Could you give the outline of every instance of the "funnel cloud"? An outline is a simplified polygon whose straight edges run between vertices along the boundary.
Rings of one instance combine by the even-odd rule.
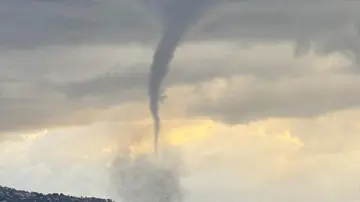
[[[156,3],[162,12],[163,33],[156,49],[150,69],[148,90],[149,98],[149,106],[154,122],[154,150],[157,154],[158,146],[158,140],[160,129],[159,102],[162,96],[160,90],[163,81],[168,73],[169,67],[177,47],[179,45],[190,26],[199,18],[211,0],[170,0],[166,1],[162,0],[158,0]]]

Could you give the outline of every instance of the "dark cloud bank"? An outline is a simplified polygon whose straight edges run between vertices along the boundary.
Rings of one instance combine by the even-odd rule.
[[[152,47],[160,34],[161,26],[157,19],[139,3],[130,0],[78,1],[35,1],[6,0],[0,2],[0,52],[2,57],[0,61],[1,83],[0,108],[1,115],[0,131],[10,131],[37,128],[60,124],[68,124],[72,122],[86,123],[92,120],[76,119],[74,115],[85,109],[105,108],[134,101],[145,101],[148,67],[144,64],[128,67],[118,74],[100,76],[95,74],[86,79],[77,79],[60,83],[46,77],[48,73],[55,72],[55,63],[47,62],[48,49],[62,47],[64,52],[81,46],[122,45],[135,43],[147,48]],[[290,66],[279,67],[272,65],[232,68],[217,63],[207,63],[205,68],[191,68],[195,65],[175,63],[167,81],[168,86],[187,84],[197,85],[215,78],[228,78],[238,75],[251,75],[260,81],[244,89],[240,87],[226,90],[221,100],[209,100],[206,96],[199,99],[200,106],[196,104],[189,109],[191,115],[207,115],[231,123],[271,116],[305,116],[324,113],[328,111],[356,107],[359,102],[356,91],[358,90],[358,68],[357,61],[360,54],[359,32],[360,28],[359,2],[353,1],[320,0],[308,1],[250,1],[223,3],[210,11],[189,34],[186,39],[188,43],[201,40],[205,41],[220,40],[231,42],[267,43],[292,42],[298,56],[304,55],[310,50],[315,50],[319,54],[326,54],[340,51],[355,63],[338,75],[331,75],[329,79],[307,78],[308,70],[299,70]],[[62,65],[62,60],[58,60],[57,73],[76,71],[86,66],[73,66],[71,61]],[[293,78],[297,76],[302,78],[288,84],[277,79],[285,77]],[[306,100],[300,103],[302,107],[296,113],[294,102],[300,98]],[[279,89],[277,98],[273,93],[275,89]],[[294,86],[288,89],[279,85]],[[309,87],[307,82],[319,87]],[[53,54],[62,54],[61,50]]]

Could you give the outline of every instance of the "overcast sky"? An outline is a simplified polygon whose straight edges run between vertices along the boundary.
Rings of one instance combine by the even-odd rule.
[[[183,184],[189,192],[188,201],[304,202],[354,202],[359,200],[360,149],[360,2],[341,0],[253,0],[233,2],[220,1],[193,27],[176,53],[166,84],[168,98],[161,108],[164,128],[162,134],[163,144],[177,145],[190,171]],[[44,192],[62,192],[79,195],[113,196],[109,179],[109,167],[118,148],[127,147],[133,139],[151,144],[152,122],[147,107],[147,76],[155,45],[160,36],[161,28],[156,12],[137,1],[129,0],[1,0],[0,5],[0,172],[1,185]]]

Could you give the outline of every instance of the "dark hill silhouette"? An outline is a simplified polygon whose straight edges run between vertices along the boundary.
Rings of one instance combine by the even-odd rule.
[[[44,194],[33,192],[29,192],[0,186],[0,202],[54,202],[113,202],[112,200],[108,199],[102,199],[91,197],[77,197],[69,196],[62,194],[55,194],[57,193],[50,194]]]

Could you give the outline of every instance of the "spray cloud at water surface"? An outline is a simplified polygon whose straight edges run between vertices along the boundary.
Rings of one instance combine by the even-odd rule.
[[[160,89],[163,81],[168,73],[169,65],[173,57],[175,51],[191,24],[195,22],[201,15],[205,8],[209,5],[212,0],[157,0],[156,2],[161,9],[162,13],[163,32],[159,43],[156,49],[150,69],[148,92],[149,94],[149,106],[154,122],[154,147],[155,153],[157,153],[158,147],[158,140],[160,128],[159,105],[160,93],[161,95]]]
[[[154,160],[154,156],[150,154],[144,154],[135,156],[131,156],[130,153],[126,152],[121,153],[114,161],[112,167],[113,172],[112,178],[117,194],[123,202],[179,202],[183,201],[183,192],[180,181],[180,177],[183,168],[181,160],[177,154],[175,153],[167,151],[167,156],[163,156]]]

